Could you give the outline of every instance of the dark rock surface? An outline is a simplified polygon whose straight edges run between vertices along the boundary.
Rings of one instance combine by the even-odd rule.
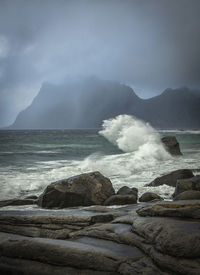
[[[152,183],[145,185],[148,186],[159,186],[165,184],[174,187],[176,187],[176,184],[177,180],[182,179],[186,179],[190,178],[194,176],[192,171],[188,169],[178,169],[180,170],[176,170],[166,175],[165,175],[158,177],[151,182]]]
[[[189,218],[200,219],[200,200],[195,200],[189,201],[191,200],[187,200],[185,201],[181,201],[171,202],[173,201],[167,202],[169,201],[158,202],[154,204],[140,208],[137,212],[140,216],[151,216],[176,217]]]
[[[178,180],[176,186],[175,191],[173,195],[173,197],[175,197],[179,194],[185,191],[192,190],[200,191],[200,176],[194,176],[196,177],[191,177],[187,179],[184,179]]]
[[[0,201],[0,207],[11,206],[29,205],[37,204],[37,201],[36,200],[31,198],[26,198],[28,199],[13,199]]]
[[[144,203],[115,208],[98,205],[79,209],[55,210],[0,210],[0,274],[21,274],[26,275],[30,274],[59,275],[65,274],[76,275],[132,275],[136,274],[151,275],[170,275],[181,274],[198,275],[200,268],[200,200],[187,201]]]
[[[158,195],[156,193],[150,192],[145,192],[139,199],[140,202],[147,202],[155,200],[163,200],[163,198],[162,198]]]
[[[175,136],[167,136],[162,138],[161,139],[161,140],[165,147],[168,152],[172,155],[182,155],[182,153],[181,153],[179,144]]]
[[[127,186],[124,186],[120,188],[117,192],[118,195],[135,195],[137,198],[138,193],[138,189],[134,187],[132,188],[131,188]]]
[[[137,196],[133,195],[114,195],[110,197],[104,202],[105,207],[106,206],[113,205],[120,205],[133,204],[137,203]]]
[[[179,200],[197,200],[199,199],[200,201],[200,191],[192,190],[187,190],[189,191],[185,191],[177,195],[174,199],[174,201]]]
[[[111,181],[107,178],[103,176],[100,172],[90,172],[92,173],[87,173],[52,183],[44,190],[43,194],[39,196],[38,205],[44,208],[53,208],[57,207],[60,208],[78,206],[85,206],[102,204],[106,199],[115,193]]]

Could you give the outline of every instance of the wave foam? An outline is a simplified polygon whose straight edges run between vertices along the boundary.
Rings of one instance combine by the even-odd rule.
[[[118,146],[122,151],[127,152],[135,152],[135,160],[140,161],[145,158],[148,158],[160,160],[168,159],[170,157],[164,148],[161,141],[160,136],[153,127],[149,124],[142,121],[132,116],[128,115],[120,115],[112,119],[104,120],[103,125],[103,129],[98,133],[106,138],[112,143]]]

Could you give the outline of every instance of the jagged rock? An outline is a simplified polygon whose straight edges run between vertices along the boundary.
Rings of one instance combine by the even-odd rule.
[[[121,205],[132,204],[136,204],[137,202],[137,197],[134,195],[113,195],[107,199],[104,203],[104,205],[108,206],[109,205]]]
[[[196,200],[198,201],[192,200],[193,201],[186,200],[188,201],[178,201],[174,202],[170,201],[169,202],[165,201],[156,203],[155,204],[143,207],[135,211],[141,216],[150,216],[171,217],[177,217],[190,218],[199,219],[200,217],[200,201]]]
[[[176,186],[175,191],[173,195],[173,197],[175,197],[179,194],[185,191],[192,190],[200,191],[200,176],[196,176],[194,177],[190,177],[192,178],[178,180]]]
[[[61,208],[75,206],[82,206],[97,205],[101,204],[109,197],[115,193],[111,182],[108,178],[104,177],[100,172],[90,172],[92,173],[87,173],[59,181],[53,183],[49,185],[39,197],[38,202],[39,206],[46,208],[50,208],[57,207]]]
[[[124,186],[120,188],[117,192],[118,195],[135,195],[137,198],[138,193],[138,189],[134,187],[132,188],[131,188],[127,186]]]
[[[9,199],[11,200],[6,200],[0,201],[0,207],[11,206],[29,205],[37,204],[37,201],[34,199]]]
[[[156,194],[152,192],[145,192],[139,199],[140,202],[146,202],[156,200],[163,200],[163,198]]]
[[[167,136],[162,138],[161,139],[161,140],[165,147],[168,152],[172,155],[182,155],[181,151],[180,150],[179,144],[175,136]]]
[[[151,182],[152,183],[145,185],[148,186],[159,186],[165,184],[169,186],[176,187],[176,184],[177,180],[182,179],[186,179],[190,178],[194,176],[191,170],[187,169],[178,169],[180,170],[176,170],[166,175],[165,175],[158,177]]]
[[[185,191],[177,195],[174,199],[175,201],[178,200],[197,200],[199,199],[200,201],[200,191],[192,190],[187,190],[189,191]]]

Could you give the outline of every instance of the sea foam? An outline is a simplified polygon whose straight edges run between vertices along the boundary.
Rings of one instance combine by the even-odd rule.
[[[139,160],[146,158],[154,158],[158,160],[162,160],[167,159],[170,157],[166,151],[161,141],[159,133],[148,123],[144,122],[140,120],[135,117],[128,115],[120,115],[115,118],[103,121],[103,129],[98,133],[106,138],[111,142],[119,147],[122,151],[127,152],[135,152],[135,158]]]

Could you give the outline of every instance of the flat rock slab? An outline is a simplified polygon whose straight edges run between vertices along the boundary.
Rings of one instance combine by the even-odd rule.
[[[199,219],[200,217],[200,200],[183,200],[179,201],[171,202],[173,201],[166,202],[168,201],[163,202],[159,202],[148,206],[143,207],[137,210],[137,213],[141,216],[154,216],[179,217],[190,218]]]
[[[137,248],[122,244],[117,244],[113,242],[104,240],[100,240],[93,238],[80,238],[73,241],[55,240],[44,238],[33,238],[10,234],[4,233],[0,233],[0,256],[9,258],[26,260],[30,261],[34,261],[55,266],[66,266],[81,269],[92,269],[98,271],[117,271],[120,264],[126,260],[137,260],[142,257],[145,255]]]
[[[46,237],[56,239],[64,239],[68,238],[68,234],[72,231],[79,230],[87,226],[97,223],[104,223],[109,222],[113,220],[113,215],[106,213],[88,211],[73,209],[69,210],[51,210],[47,211],[43,210],[28,210],[30,211],[10,210],[0,211],[0,231],[28,236],[37,237]]]

